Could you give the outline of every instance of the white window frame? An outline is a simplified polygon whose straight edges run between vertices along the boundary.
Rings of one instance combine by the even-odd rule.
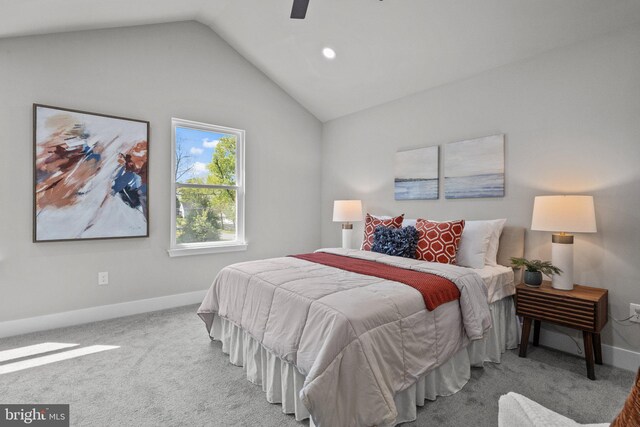
[[[243,130],[175,118],[172,118],[171,171],[171,240],[168,252],[171,257],[190,255],[243,251],[247,249],[247,243],[245,239],[245,165],[244,161],[245,131]],[[189,128],[218,133],[236,135],[236,186],[220,185],[204,185],[181,184],[175,182],[176,154],[176,127]],[[176,190],[180,187],[190,187],[220,189],[236,189],[236,240],[231,241],[185,243],[176,243]]]

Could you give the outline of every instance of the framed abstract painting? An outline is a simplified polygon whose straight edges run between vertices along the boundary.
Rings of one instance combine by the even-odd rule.
[[[149,122],[43,105],[33,104],[34,122],[34,229],[33,242],[149,237],[148,191]]]
[[[499,134],[485,137],[448,143],[445,147],[444,172],[444,190],[446,199],[481,198],[504,197],[505,191],[504,156],[504,146],[505,134]]]

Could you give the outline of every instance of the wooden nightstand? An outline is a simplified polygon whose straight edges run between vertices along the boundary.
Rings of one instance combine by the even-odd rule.
[[[524,318],[519,356],[526,357],[528,343],[532,321],[534,321],[534,346],[539,345],[540,325],[542,321],[548,322],[583,331],[585,357],[587,366],[587,375],[589,379],[595,380],[594,363],[602,364],[602,358],[600,332],[607,321],[608,290],[604,289],[575,285],[573,290],[569,291],[552,289],[550,281],[544,281],[539,288],[531,287],[522,284],[516,285],[516,314]]]

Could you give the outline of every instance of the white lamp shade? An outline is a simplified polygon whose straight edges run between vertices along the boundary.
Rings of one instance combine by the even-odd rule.
[[[353,222],[362,220],[362,204],[360,200],[334,200],[333,219],[334,222]]]
[[[552,196],[535,196],[534,203],[531,230],[556,232],[583,233],[593,233],[597,232],[596,225],[594,203],[592,196],[570,195],[556,195]]]

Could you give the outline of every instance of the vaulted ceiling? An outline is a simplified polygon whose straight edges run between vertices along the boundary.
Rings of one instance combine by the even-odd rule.
[[[0,37],[117,27],[194,19],[209,26],[239,52],[321,120],[325,121],[467,77],[553,49],[583,40],[640,22],[640,0],[310,0],[306,20],[289,19],[291,0],[0,0]],[[328,61],[321,52],[327,45],[335,50],[336,58]]]

